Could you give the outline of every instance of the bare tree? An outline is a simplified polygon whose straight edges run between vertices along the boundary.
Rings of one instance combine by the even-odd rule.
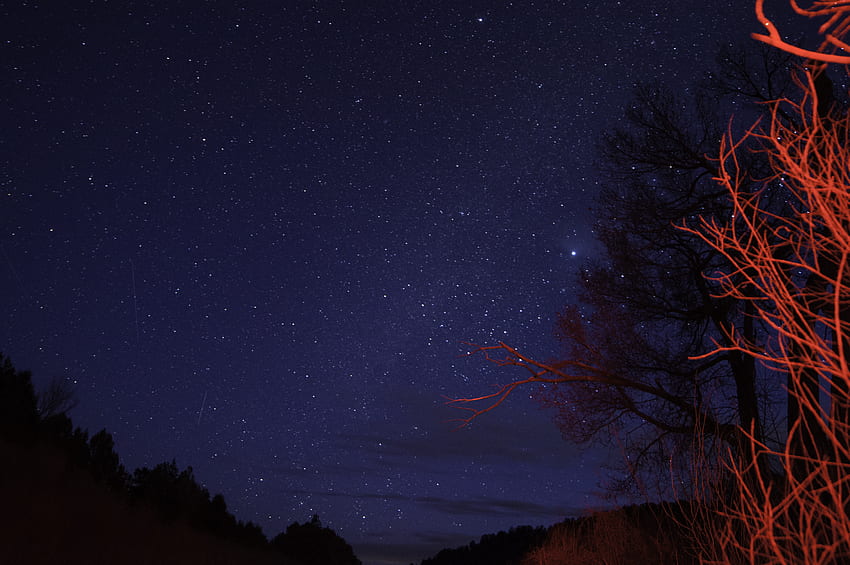
[[[45,389],[37,394],[37,401],[38,413],[41,419],[46,419],[59,414],[65,414],[77,406],[78,402],[72,380],[67,377],[54,376]]]
[[[762,340],[765,331],[753,316],[751,302],[718,295],[717,283],[704,276],[728,265],[726,258],[694,234],[677,229],[676,224],[702,216],[727,218],[732,208],[723,189],[713,180],[718,174],[718,145],[725,121],[717,105],[718,93],[728,100],[761,102],[769,96],[780,96],[788,82],[779,78],[788,58],[763,48],[749,53],[729,49],[721,54],[717,70],[686,99],[655,85],[638,86],[633,104],[628,108],[626,125],[604,135],[600,148],[600,168],[607,179],[598,199],[596,233],[606,252],[602,259],[586,263],[577,278],[581,305],[567,306],[557,317],[556,334],[562,349],[547,359],[527,354],[506,343],[471,348],[471,352],[485,355],[492,363],[523,368],[526,375],[479,397],[454,399],[453,405],[468,412],[466,424],[505,401],[516,388],[535,387],[542,402],[556,410],[556,421],[565,437],[576,442],[607,441],[628,450],[622,482],[612,484],[614,491],[658,480],[669,489],[671,474],[685,481],[694,449],[717,453],[728,445],[739,451],[744,442],[738,425],[754,430],[761,440],[779,442],[773,407],[778,392],[750,355],[736,350],[708,359],[697,358],[728,337],[730,328],[754,342]],[[769,174],[769,162],[755,153],[744,164],[754,180]],[[770,205],[778,214],[785,205],[784,198],[774,197]],[[750,179],[751,191],[763,185]]]
[[[747,436],[750,459],[727,457],[728,468],[734,478],[735,496],[718,510],[727,519],[719,529],[720,548],[715,558],[723,562],[823,564],[850,561],[850,364],[850,156],[850,114],[837,112],[820,98],[823,67],[805,63],[798,83],[804,95],[800,103],[785,99],[774,102],[767,128],[753,127],[737,142],[729,135],[722,141],[719,182],[728,192],[733,208],[728,218],[703,218],[685,231],[697,235],[726,258],[730,268],[714,274],[713,279],[721,288],[720,295],[751,303],[755,316],[769,326],[769,341],[756,344],[733,332],[709,356],[736,351],[752,356],[786,379],[789,405],[787,439],[779,448],[768,445],[750,431]],[[766,189],[754,193],[740,188],[748,183],[738,161],[743,141],[757,139],[774,172],[772,177],[786,187],[792,213],[777,217],[763,206]],[[797,117],[792,127],[780,118],[780,109]],[[775,481],[777,474],[782,478],[782,486]]]

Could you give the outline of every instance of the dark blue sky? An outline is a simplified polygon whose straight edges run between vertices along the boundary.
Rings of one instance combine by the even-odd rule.
[[[109,430],[128,469],[177,458],[213,493],[222,492],[238,519],[255,521],[271,536],[315,513],[351,543],[365,564],[407,563],[513,525],[550,524],[600,504],[596,484],[606,476],[599,463],[609,454],[583,451],[562,441],[549,415],[521,396],[472,427],[454,432],[443,397],[479,393],[510,376],[462,355],[464,339],[486,345],[502,339],[542,358],[557,352],[551,330],[555,312],[574,299],[574,272],[594,251],[591,205],[598,188],[593,148],[599,134],[619,121],[636,80],[660,81],[679,91],[704,75],[721,44],[744,43],[759,26],[747,1],[622,2],[159,2],[17,2],[0,9],[3,43],[0,47],[0,350],[42,383],[58,374],[74,379],[80,404],[70,415],[81,428]]]

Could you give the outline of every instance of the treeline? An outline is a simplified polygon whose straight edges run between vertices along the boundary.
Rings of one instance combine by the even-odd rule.
[[[434,557],[423,560],[420,565],[517,565],[527,553],[534,548],[541,545],[547,539],[548,531],[546,527],[519,526],[493,534],[487,534],[481,537],[479,541],[473,541],[464,546],[439,551]]]
[[[483,536],[465,546],[442,550],[433,557],[423,560],[420,565],[558,565],[596,565],[600,563],[615,565],[697,565],[696,548],[690,546],[693,533],[690,523],[698,510],[685,501],[661,504],[649,503],[596,512],[586,516],[568,519],[549,527],[521,526]]]
[[[46,390],[36,395],[29,371],[17,371],[9,359],[0,354],[0,499],[4,500],[3,518],[10,525],[0,530],[0,563],[174,563],[312,565],[361,565],[350,545],[330,529],[323,527],[317,515],[303,525],[295,522],[269,542],[258,524],[240,521],[229,512],[223,495],[213,495],[195,479],[191,466],[180,471],[175,460],[128,472],[121,463],[111,435],[104,429],[89,437],[88,432],[75,426],[66,412],[73,399],[57,380]]]

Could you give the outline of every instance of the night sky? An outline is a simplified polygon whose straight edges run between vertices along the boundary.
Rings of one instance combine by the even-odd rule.
[[[444,397],[480,393],[511,376],[464,354],[463,340],[490,345],[502,339],[542,358],[558,352],[551,330],[555,313],[575,297],[575,270],[596,254],[591,207],[599,187],[593,147],[600,133],[619,122],[636,80],[658,81],[679,92],[707,72],[720,44],[745,44],[749,33],[761,31],[749,1],[517,2],[113,2],[57,1],[0,3],[2,25],[0,112],[0,349],[20,369],[32,370],[38,387],[56,375],[72,378],[79,404],[71,413],[74,423],[93,432],[107,428],[128,470],[175,459],[213,493],[221,492],[238,519],[258,523],[269,537],[315,514],[347,540],[366,565],[408,563],[517,524],[547,525],[605,503],[598,495],[606,453],[582,450],[562,440],[548,413],[521,395],[468,428],[455,432]]]

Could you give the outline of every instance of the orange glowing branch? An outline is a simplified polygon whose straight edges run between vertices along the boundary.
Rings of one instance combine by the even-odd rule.
[[[494,409],[503,403],[516,388],[533,384],[551,384],[569,382],[599,381],[602,377],[597,370],[583,363],[571,363],[572,368],[579,368],[583,370],[585,376],[569,375],[561,368],[539,362],[531,358],[521,354],[514,348],[500,341],[499,345],[489,346],[480,346],[470,343],[465,343],[473,348],[467,355],[482,353],[487,361],[491,362],[500,367],[513,366],[523,368],[532,375],[524,379],[519,379],[503,385],[497,385],[497,390],[493,393],[476,397],[448,399],[447,405],[472,413],[469,417],[456,420],[462,427],[469,424],[477,417]],[[490,352],[501,351],[507,354],[503,357],[494,357]]]
[[[775,173],[758,192],[747,191],[737,155],[743,140],[733,141],[730,133],[723,139],[717,180],[728,192],[732,206],[729,218],[702,218],[697,226],[683,226],[725,257],[730,269],[710,276],[723,296],[750,302],[772,336],[767,344],[748,343],[729,331],[731,346],[718,346],[714,353],[735,349],[755,357],[786,376],[789,426],[784,446],[772,448],[748,431],[750,458],[728,457],[726,466],[733,480],[735,496],[730,500],[725,492],[717,513],[726,519],[718,524],[716,553],[706,562],[734,562],[823,565],[850,561],[850,369],[847,362],[850,345],[850,210],[850,118],[819,107],[813,70],[808,70],[798,83],[803,93],[802,101],[782,100],[774,102],[767,132],[751,128],[743,137],[760,141]],[[770,211],[762,205],[769,190],[784,195],[786,206],[782,214]],[[849,2],[821,2],[822,10],[834,9],[829,24],[834,26],[850,9]]]
[[[843,64],[850,63],[850,56],[835,55],[822,52],[829,45],[847,52],[850,48],[842,39],[850,29],[850,3],[846,0],[834,2],[823,0],[816,0],[813,4],[813,8],[806,9],[800,8],[795,0],[790,0],[791,7],[799,14],[811,18],[828,16],[829,20],[820,26],[819,31],[826,38],[818,51],[806,50],[787,43],[782,38],[778,30],[771,20],[765,16],[763,8],[763,0],[756,0],[755,9],[757,18],[768,29],[768,35],[758,34],[752,34],[752,37],[787,52],[809,59],[827,62]],[[827,31],[832,27],[836,28],[831,32]]]
[[[761,41],[786,52],[809,59],[830,63],[850,64],[850,56],[838,55],[822,52],[828,46],[850,52],[850,47],[842,40],[850,28],[850,0],[837,1],[817,0],[813,3],[813,7],[808,9],[800,8],[795,0],[789,0],[796,13],[811,18],[829,16],[827,22],[820,26],[819,31],[825,38],[820,50],[816,51],[807,50],[787,43],[781,36],[778,30],[771,20],[765,16],[763,8],[763,0],[756,0],[755,9],[758,20],[764,25],[768,32],[767,34],[751,34],[754,39]],[[834,28],[830,33],[829,28]]]
[[[521,353],[506,343],[501,342],[497,345],[483,346],[467,343],[472,349],[467,355],[483,354],[488,361],[500,367],[512,366],[522,368],[531,375],[502,385],[496,385],[496,390],[489,394],[473,397],[449,398],[447,405],[470,413],[469,417],[453,420],[459,423],[459,427],[464,427],[480,416],[498,407],[518,388],[536,384],[541,385],[574,384],[592,384],[640,393],[665,401],[685,411],[693,412],[696,408],[685,399],[669,392],[658,384],[652,385],[645,382],[629,379],[588,363],[576,360],[567,360],[550,363],[543,363]],[[640,410],[637,404],[622,393],[617,399],[628,411],[661,428],[674,431],[673,427]],[[725,427],[706,417],[719,430],[728,432]],[[491,353],[497,351],[506,353],[505,357],[496,357]],[[680,433],[693,429],[683,427],[674,430]]]
[[[774,170],[782,172],[774,177],[774,183],[781,178],[794,212],[789,218],[764,211],[760,205],[762,193],[741,193],[740,171],[736,154],[741,142],[733,143],[728,134],[722,143],[719,182],[730,191],[734,214],[725,225],[716,218],[704,218],[698,228],[688,230],[716,248],[736,269],[713,278],[724,287],[725,296],[755,301],[759,316],[788,343],[794,343],[798,349],[817,351],[821,370],[831,369],[831,375],[848,373],[843,347],[848,335],[847,322],[840,318],[850,305],[850,297],[846,288],[848,252],[850,248],[850,172],[846,134],[850,129],[848,118],[833,120],[827,126],[812,108],[818,105],[809,79],[809,96],[802,103],[783,101],[799,118],[796,124],[784,125],[778,115],[779,103],[775,104],[769,133],[757,133],[752,128],[745,136],[759,138],[768,148]],[[808,277],[810,284],[802,285],[794,283],[794,278]],[[764,358],[763,352],[747,348],[749,353]],[[832,334],[827,341],[820,328],[827,328]],[[794,365],[794,356],[783,361]],[[829,306],[829,315],[821,312]]]

